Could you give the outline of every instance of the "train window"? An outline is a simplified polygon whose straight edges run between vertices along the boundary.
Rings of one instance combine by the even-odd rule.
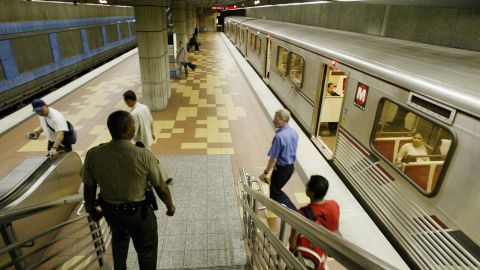
[[[259,56],[261,52],[261,37],[258,35],[256,35],[255,38],[255,51],[256,51]]]
[[[394,166],[400,170],[411,182],[425,194],[430,194],[436,190],[436,186],[447,167],[445,163],[448,156],[451,155],[453,136],[452,132],[447,128],[429,120],[406,108],[384,98],[380,103],[375,124],[375,131],[372,137],[372,144],[375,150]]]
[[[305,62],[303,57],[297,54],[292,52],[291,55],[289,69],[288,73],[291,80],[297,87],[301,88],[302,86],[303,81],[304,69]]]
[[[284,76],[286,76],[287,72],[287,67],[289,51],[286,49],[280,46],[278,46],[277,53],[276,67],[279,72]]]

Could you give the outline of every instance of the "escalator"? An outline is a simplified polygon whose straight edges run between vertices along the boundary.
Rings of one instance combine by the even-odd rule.
[[[79,174],[82,164],[80,157],[74,151],[60,155],[57,159],[52,160],[45,157],[29,158],[25,160],[0,181],[0,231],[2,237],[0,241],[0,269],[17,269],[50,268],[54,265],[62,265],[63,263],[55,264],[54,260],[63,259],[62,255],[58,250],[68,250],[72,248],[71,244],[65,244],[59,248],[61,242],[67,239],[72,239],[72,232],[86,231],[86,239],[91,242],[90,231],[96,226],[89,221],[87,213],[82,215],[77,209],[82,205],[83,197],[79,192],[81,178]],[[64,233],[67,227],[75,228]],[[75,225],[80,223],[85,224],[81,226]],[[92,247],[97,248],[92,243]]]

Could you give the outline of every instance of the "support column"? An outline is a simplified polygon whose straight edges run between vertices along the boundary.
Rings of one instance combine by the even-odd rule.
[[[178,41],[182,41],[185,46],[186,46],[188,39],[187,40],[186,25],[186,13],[185,15],[186,1],[184,0],[174,0],[176,1],[172,1],[172,8],[173,10],[172,19],[176,35]]]
[[[193,15],[193,9],[195,9],[191,6],[187,5],[186,10],[186,29],[187,39],[190,39],[194,31]]]
[[[145,104],[153,111],[157,111],[166,108],[168,104],[168,100],[171,94],[168,60],[167,28],[166,9],[168,6],[168,0],[134,0],[134,9],[136,21],[136,31],[141,75],[143,99]]]
[[[200,28],[198,18],[198,10],[197,8],[193,8],[192,12],[193,18],[193,28],[198,27],[199,32],[200,30]]]

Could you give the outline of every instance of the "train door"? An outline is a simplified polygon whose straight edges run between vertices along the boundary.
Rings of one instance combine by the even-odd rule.
[[[317,124],[315,133],[316,141],[321,145],[320,149],[324,155],[330,158],[335,150],[337,139],[338,124],[341,116],[343,102],[347,85],[347,80],[348,76],[347,73],[331,65],[325,65],[324,70],[324,79],[320,88],[319,99],[320,105],[318,108]]]
[[[265,71],[265,75],[264,79],[268,84],[269,80],[269,76],[271,59],[271,39],[270,35],[267,35],[266,39],[267,41],[266,52]]]

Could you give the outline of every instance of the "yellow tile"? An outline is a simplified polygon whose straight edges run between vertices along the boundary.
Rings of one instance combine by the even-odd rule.
[[[218,127],[221,128],[229,128],[229,121],[227,120],[218,120]]]
[[[207,128],[196,128],[195,131],[195,138],[207,138],[208,134],[208,132]]]
[[[207,120],[197,120],[196,123],[198,125],[206,125],[207,124]]]
[[[98,115],[101,109],[90,106],[88,106],[83,108],[78,114],[85,118],[92,118]]]
[[[172,134],[173,133],[183,134],[184,133],[184,129],[182,128],[173,128],[172,130]]]
[[[212,154],[233,155],[234,153],[234,149],[232,148],[208,148],[207,150],[207,154],[214,155]]]
[[[42,140],[36,139],[38,140],[29,140],[24,146],[17,150],[17,152],[46,152],[47,150],[47,145],[48,143],[46,139],[40,139]]]
[[[173,129],[175,122],[174,120],[157,120],[159,121],[154,121],[153,126],[154,124],[154,130],[161,129]]]
[[[209,129],[207,140],[208,143],[230,143],[232,142],[231,135],[230,133],[221,132],[223,133],[217,132],[219,133],[212,132],[211,133]]]
[[[105,132],[107,132],[107,127],[104,125],[95,125],[93,129],[92,128],[90,132],[88,133],[91,135],[97,135],[101,134]]]
[[[274,218],[278,217],[276,214],[267,209],[266,209],[265,213],[267,218]]]
[[[109,142],[111,139],[111,137],[109,133],[107,132],[103,134],[99,134],[90,145],[87,149],[89,149],[93,147],[100,145],[98,144]]]
[[[300,204],[308,204],[310,201],[309,197],[303,192],[301,193],[294,193],[294,195],[296,199],[296,201]]]
[[[217,113],[216,111],[217,116],[223,116],[223,117],[227,116],[227,111],[225,107],[217,107],[216,109]]]
[[[166,139],[171,138],[171,133],[160,133],[156,135],[156,138],[161,139]]]
[[[179,109],[178,107],[176,118],[177,121],[185,121],[188,116],[188,107],[180,107]]]
[[[191,117],[197,117],[198,113],[198,108],[194,107],[189,107],[188,112],[188,116]]]
[[[182,143],[181,148],[182,149],[206,149],[207,147],[207,143]]]

